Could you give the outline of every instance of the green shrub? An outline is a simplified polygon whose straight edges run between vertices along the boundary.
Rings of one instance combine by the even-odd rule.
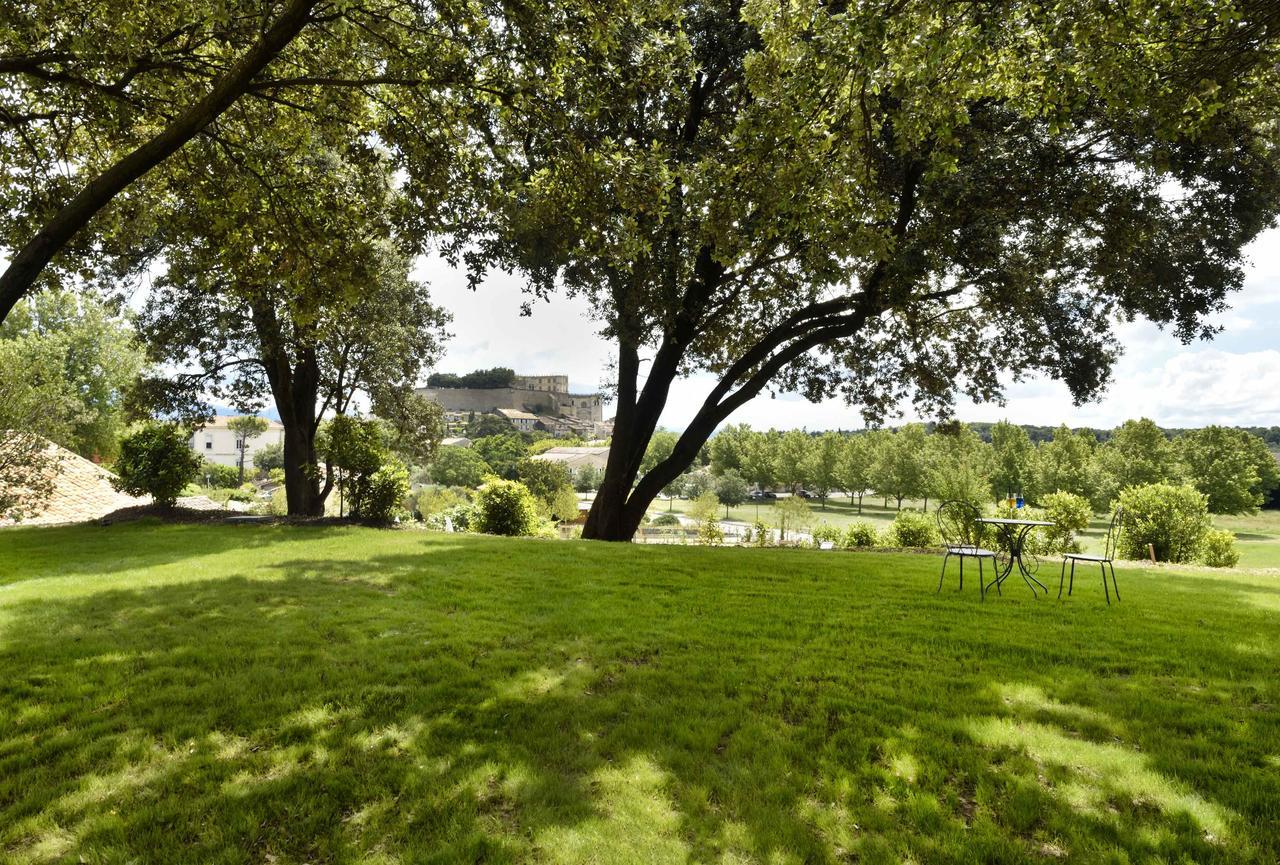
[[[445,531],[450,525],[455,532],[465,532],[470,531],[475,520],[475,513],[474,506],[469,503],[463,502],[433,513],[426,516],[424,522],[427,527],[440,531]]]
[[[847,527],[843,536],[842,546],[848,549],[870,547],[877,545],[878,540],[877,530],[873,524],[863,519],[852,523]]]
[[[935,520],[927,514],[910,509],[899,512],[888,532],[892,546],[905,547],[927,547],[939,545],[940,539]]]
[[[389,523],[404,515],[404,500],[409,490],[408,469],[397,461],[391,460],[366,477],[361,477],[361,482],[352,488],[352,516],[363,521],[380,524]]]
[[[1088,499],[1068,492],[1055,492],[1040,498],[1045,520],[1053,522],[1054,527],[1040,529],[1049,553],[1079,552],[1080,548],[1075,536],[1087,528],[1092,514],[1092,509]]]
[[[1153,545],[1158,562],[1185,563],[1194,559],[1204,537],[1211,527],[1207,506],[1207,497],[1188,485],[1151,484],[1124,489],[1120,496],[1120,504],[1124,509],[1123,529],[1118,546],[1120,557],[1131,559],[1147,558],[1147,544]]]
[[[812,521],[811,509],[807,501],[801,497],[792,495],[779,499],[773,510],[778,521],[779,537],[780,542],[786,542],[788,532],[801,531],[811,525]]]
[[[120,454],[115,464],[117,477],[112,479],[112,485],[119,491],[135,496],[150,495],[159,507],[172,508],[183,488],[196,479],[201,460],[189,446],[187,432],[172,424],[150,422],[121,441]]]
[[[1199,559],[1201,563],[1210,567],[1227,568],[1235,567],[1239,561],[1240,555],[1235,546],[1235,535],[1229,530],[1208,530],[1202,539],[1199,550]]]
[[[823,542],[829,542],[834,546],[839,546],[842,538],[842,534],[838,527],[826,523],[822,523],[812,529],[812,536],[814,547],[820,547]]]
[[[703,520],[699,525],[698,532],[698,539],[701,544],[712,546],[718,546],[722,544],[724,539],[724,534],[718,520],[713,518]]]
[[[680,521],[677,515],[673,513],[667,512],[653,518],[650,525],[655,526],[678,526]]]
[[[208,487],[216,489],[232,489],[240,486],[239,472],[236,467],[213,462],[205,459],[199,469],[197,480],[203,480]]]
[[[230,492],[228,499],[244,503],[251,503],[257,499],[257,489],[252,483],[245,483]]]
[[[468,491],[460,487],[446,487],[433,486],[420,489],[412,496],[413,507],[425,517],[462,505],[469,504],[470,500]]]
[[[491,478],[478,489],[475,497],[473,530],[482,533],[500,535],[532,535],[536,533],[539,522],[536,499],[522,483],[498,478]]]
[[[769,531],[768,526],[762,521],[758,520],[752,524],[752,533],[753,543],[758,547],[764,547],[769,545]]]
[[[555,494],[550,502],[550,510],[552,518],[561,522],[576,522],[581,516],[578,495],[574,488],[566,483]]]
[[[699,542],[708,545],[718,545],[723,542],[723,532],[719,524],[719,501],[714,492],[707,490],[692,500],[689,510],[689,515],[697,521]]]

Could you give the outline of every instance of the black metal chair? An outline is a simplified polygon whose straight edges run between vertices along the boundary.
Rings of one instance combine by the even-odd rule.
[[[989,558],[995,571],[999,571],[997,553],[979,546],[979,525],[977,521],[981,515],[980,509],[968,501],[945,501],[938,509],[936,518],[939,530],[945,546],[945,552],[937,592],[941,591],[949,558],[956,555],[960,560],[959,589],[963,590],[963,566],[965,558],[974,558],[978,559],[980,596],[985,600],[985,582],[983,574],[983,560]]]
[[[1117,507],[1113,515],[1106,537],[1103,555],[1096,555],[1080,553],[1064,553],[1062,571],[1060,578],[1059,600],[1062,596],[1063,583],[1066,578],[1067,562],[1071,564],[1070,581],[1067,586],[1067,593],[1070,597],[1073,588],[1075,567],[1078,562],[1097,563],[1101,567],[1104,589],[1108,605],[1110,605],[1110,591],[1107,585],[1107,571],[1110,567],[1112,589],[1113,587],[1118,602],[1120,597],[1116,581],[1113,560],[1115,556],[1119,538],[1123,525],[1123,508]]]

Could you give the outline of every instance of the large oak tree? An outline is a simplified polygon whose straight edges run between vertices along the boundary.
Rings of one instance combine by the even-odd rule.
[[[140,329],[154,359],[173,371],[168,377],[149,381],[144,406],[185,415],[207,414],[207,397],[216,397],[247,411],[260,407],[263,393],[271,393],[284,430],[283,448],[286,496],[290,515],[320,516],[333,482],[332,466],[318,467],[316,437],[325,414],[346,414],[359,394],[369,398],[375,410],[400,424],[406,440],[421,441],[425,417],[411,390],[438,354],[447,315],[431,303],[425,286],[410,276],[410,257],[394,244],[392,219],[398,200],[386,154],[366,141],[343,145],[324,140],[325,126],[279,118],[273,136],[252,143],[245,139],[229,153],[212,141],[183,155],[184,183],[197,193],[168,203],[160,234],[168,269],[157,281],[140,318]]]
[[[688,466],[711,433],[740,406],[766,389],[794,390],[814,400],[841,394],[874,419],[906,397],[941,412],[959,395],[998,400],[1005,375],[1050,374],[1082,401],[1103,390],[1118,352],[1112,328],[1120,320],[1142,315],[1187,340],[1210,334],[1204,322],[1241,284],[1241,249],[1273,221],[1280,198],[1276,137],[1277,14],[1273,3],[1190,0],[1127,3],[957,2],[671,2],[621,7],[606,17],[567,3],[514,18],[502,33],[530,75],[513,97],[480,104],[474,119],[490,159],[465,181],[478,200],[458,207],[471,229],[454,240],[478,279],[491,266],[521,269],[537,297],[559,292],[586,297],[603,334],[616,342],[616,424],[606,474],[583,533],[585,538],[629,539],[653,497]],[[675,378],[701,369],[718,379],[669,455],[647,470],[641,466]]]

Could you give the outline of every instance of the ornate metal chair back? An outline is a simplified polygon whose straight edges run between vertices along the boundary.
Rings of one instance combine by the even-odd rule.
[[[1122,507],[1117,507],[1113,515],[1106,538],[1105,545],[1104,554],[1107,559],[1111,560],[1115,558],[1118,545],[1118,541],[1123,525],[1123,517],[1124,511]]]
[[[970,502],[959,500],[950,500],[939,506],[936,516],[939,531],[945,545],[950,546],[977,546],[977,520],[980,516],[980,510]]]

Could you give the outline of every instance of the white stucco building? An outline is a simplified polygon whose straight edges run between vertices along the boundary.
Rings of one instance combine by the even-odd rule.
[[[226,426],[231,417],[218,416],[209,424],[197,430],[193,435],[190,442],[192,449],[203,458],[216,463],[231,466],[239,465],[239,449],[237,445],[237,436]],[[245,466],[247,471],[253,471],[253,454],[265,446],[283,442],[283,427],[280,423],[267,419],[268,427],[262,434],[248,440],[245,449]]]

